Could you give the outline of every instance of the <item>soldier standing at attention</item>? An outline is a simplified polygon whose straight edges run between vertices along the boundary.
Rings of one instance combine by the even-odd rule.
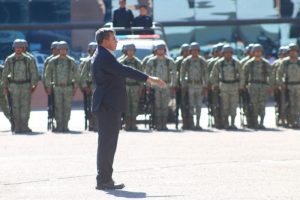
[[[10,94],[12,101],[12,109],[15,126],[15,133],[19,133],[32,132],[32,130],[28,127],[28,123],[30,115],[31,103],[31,95],[34,91],[37,85],[38,80],[38,76],[36,67],[32,61],[30,57],[23,53],[24,45],[21,40],[17,39],[13,42],[13,47],[15,52],[6,58],[5,65],[2,76],[2,80],[4,93],[6,95]]]
[[[263,47],[259,44],[255,44],[252,48],[253,58],[246,62],[243,68],[243,72],[241,75],[241,83],[242,89],[247,88],[250,97],[250,101],[252,106],[251,115],[251,123],[255,129],[259,128],[264,129],[265,105],[267,98],[267,92],[270,92],[269,79],[270,74],[271,76],[271,67],[269,63],[266,59],[262,57],[263,51]],[[258,116],[260,116],[260,121],[258,124]]]
[[[200,119],[202,103],[204,91],[207,84],[208,75],[207,74],[207,64],[204,58],[200,56],[200,45],[196,42],[190,43],[190,53],[191,55],[184,59],[182,63],[180,75],[181,76],[180,80],[181,80],[182,87],[188,90],[189,108],[189,127],[192,129],[196,128],[197,129],[202,129],[200,126]],[[196,113],[196,127],[195,125],[193,117]]]
[[[144,57],[142,61],[142,67],[145,72],[146,70],[147,62],[148,62],[150,58],[154,57],[156,54],[156,47],[158,45],[155,45],[154,47],[153,45],[152,53]]]
[[[55,41],[51,43],[51,52],[52,54],[46,58],[44,63],[43,74],[42,78],[44,86],[45,86],[45,78],[46,68],[51,58],[52,58],[59,54],[58,46],[59,42],[57,41]]]
[[[166,48],[165,44],[160,44],[156,46],[156,56],[150,58],[147,63],[146,72],[152,76],[156,76],[167,83],[167,88],[161,88],[155,87],[155,106],[154,111],[155,109],[155,114],[154,118],[157,130],[168,130],[167,126],[168,112],[168,104],[171,98],[170,90],[174,91],[176,71],[175,64],[173,60],[170,57],[166,56]]]
[[[214,88],[218,88],[220,90],[221,104],[221,123],[222,127],[226,129],[229,128],[234,129],[238,129],[235,125],[236,110],[238,106],[238,100],[239,96],[238,95],[240,86],[239,83],[239,76],[241,67],[239,61],[233,58],[233,48],[229,45],[224,45],[222,49],[223,58],[219,59],[214,66],[210,76],[210,79]],[[230,123],[230,127],[228,123],[229,117],[231,118]]]
[[[280,65],[277,78],[278,84],[279,84],[282,91],[283,92],[288,92],[289,106],[288,112],[289,116],[287,116],[288,122],[288,126],[294,128],[300,128],[299,120],[300,114],[300,60],[298,56],[299,52],[299,49],[297,45],[292,43],[293,44],[289,44],[289,48],[288,57],[283,59]]]
[[[179,99],[177,99],[180,101],[175,103],[180,104],[176,106],[180,106],[182,118],[182,122],[183,124],[182,129],[189,129],[188,124],[188,114],[189,114],[187,97],[188,93],[188,91],[183,88],[180,79],[181,75],[180,74],[182,63],[184,59],[190,55],[190,48],[189,44],[182,44],[180,50],[180,56],[177,57],[175,61],[176,70],[177,70],[176,76],[177,78],[176,82],[177,92],[180,91]]]
[[[126,79],[126,88],[128,99],[127,103],[128,103],[127,107],[127,111],[125,113],[125,130],[129,131],[133,131],[137,130],[136,122],[136,118],[138,115],[138,111],[139,101],[143,87],[142,88],[143,84],[137,81],[130,79]],[[136,48],[134,44],[128,44],[125,49],[126,56],[121,60],[119,62],[124,65],[133,67],[134,68],[140,71],[142,71],[142,67],[141,62],[137,57],[135,57]]]
[[[243,69],[244,64],[253,57],[252,50],[252,49],[254,45],[255,44],[249,44],[245,49],[245,57],[241,60],[240,61],[241,66]]]
[[[8,105],[4,94],[3,93],[2,79],[2,75],[4,67],[4,66],[0,64],[0,107],[3,113],[8,120],[10,118],[9,114]]]
[[[89,56],[84,59],[86,60],[82,61],[82,69],[80,75],[80,86],[83,93],[87,96],[86,100],[90,102],[85,102],[87,106],[90,106],[91,104],[91,99],[93,90],[94,92],[95,86],[95,85],[92,80],[92,75],[91,70],[92,62],[91,64],[93,54],[97,48],[97,46],[98,46],[96,42],[91,42],[90,44],[89,42],[88,48]],[[88,113],[89,115],[89,120],[88,118],[89,124],[88,130],[93,131],[97,132],[98,130],[98,124],[97,119],[94,113],[90,112],[92,113]]]
[[[59,55],[52,58],[49,62],[46,73],[46,82],[45,80],[48,95],[51,95],[52,92],[54,92],[55,115],[55,119],[57,123],[57,126],[54,131],[57,132],[69,132],[68,124],[70,117],[72,98],[75,94],[77,86],[77,68],[74,59],[68,55],[68,48],[69,50],[68,44],[64,41],[60,41],[58,47],[59,51]]]
[[[90,59],[93,55],[97,47],[97,43],[95,42],[90,42],[88,45],[88,46],[87,50],[88,54],[85,58],[82,58],[79,68],[79,70],[80,74],[82,70],[84,65],[85,65],[86,62],[89,62]]]

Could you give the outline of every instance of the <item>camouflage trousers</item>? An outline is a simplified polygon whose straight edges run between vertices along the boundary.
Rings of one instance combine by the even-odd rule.
[[[28,127],[28,122],[30,117],[31,105],[31,98],[30,85],[29,83],[21,84],[17,84],[11,83],[9,86],[9,90],[11,95],[12,101],[12,106],[13,116],[15,124],[15,131],[18,132],[26,132],[30,130]]]
[[[238,90],[234,91],[236,90],[224,91],[222,89],[220,95],[222,104],[221,109],[221,115],[222,121],[225,126],[228,124],[228,117],[231,116],[231,125],[234,125],[234,120],[236,116],[236,110],[238,106],[238,102],[239,98],[238,94]]]
[[[54,87],[54,91],[55,115],[55,120],[57,124],[57,131],[67,131],[68,129],[68,124],[70,117],[72,100],[73,96],[73,88],[72,86],[62,87],[56,87],[58,86]]]
[[[260,123],[262,125],[265,114],[265,109],[267,97],[267,85],[263,84],[250,84],[248,87],[249,94],[252,105],[253,110],[252,111],[252,121],[254,126],[257,126],[258,124],[258,117],[259,115],[262,120]]]
[[[156,127],[158,129],[166,129],[167,122],[168,116],[168,104],[171,98],[170,92],[169,88],[166,88],[162,89],[156,88],[155,91],[155,117],[154,115]]]
[[[128,97],[127,105],[127,109],[125,113],[125,129],[128,130],[136,129],[136,118],[138,115],[139,97],[140,99],[139,93],[140,95],[141,87],[138,85],[135,85],[131,86],[126,86],[127,93]]]
[[[2,90],[3,92],[3,88],[0,88],[0,107],[3,112],[3,114],[7,117],[5,118],[9,119],[9,114],[10,116],[8,106],[6,99],[7,98],[3,95]]]
[[[289,111],[289,115],[288,120],[290,124],[290,125],[294,126],[298,126],[299,125],[300,109],[300,86],[298,85],[294,85],[292,86],[288,86],[289,92],[289,107],[290,107]]]
[[[202,87],[201,85],[190,85],[188,86],[189,102],[189,115],[191,116],[189,120],[191,120],[193,121],[189,123],[192,129],[194,125],[193,119],[194,113],[197,117],[196,126],[199,126],[201,113],[202,103],[203,100]]]

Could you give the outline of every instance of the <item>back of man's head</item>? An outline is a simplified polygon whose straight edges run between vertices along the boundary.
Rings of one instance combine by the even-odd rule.
[[[100,46],[102,44],[104,39],[108,39],[109,38],[111,34],[115,34],[115,31],[113,29],[109,28],[101,28],[97,30],[95,34],[95,39]]]

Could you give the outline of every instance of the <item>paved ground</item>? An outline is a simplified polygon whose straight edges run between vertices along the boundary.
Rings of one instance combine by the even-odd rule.
[[[275,128],[273,119],[272,108],[269,108],[266,124],[270,129],[263,131],[240,130],[235,132],[221,131],[210,129],[200,132],[187,131],[151,132],[144,130],[140,132],[121,132],[115,163],[114,179],[126,183],[125,190],[104,192],[93,189],[95,185],[96,163],[95,158],[96,154],[97,134],[89,132],[80,132],[83,128],[83,110],[73,111],[70,126],[73,132],[69,134],[55,134],[45,132],[47,112],[41,111],[32,112],[30,123],[31,128],[36,132],[32,135],[11,135],[9,131],[9,125],[0,112],[0,199],[7,200],[28,199],[32,200],[109,199],[146,199],[239,200],[300,200],[300,135],[299,131]],[[202,123],[207,123],[207,119],[203,118]]]

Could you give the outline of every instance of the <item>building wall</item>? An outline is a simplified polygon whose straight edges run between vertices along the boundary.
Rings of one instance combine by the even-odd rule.
[[[99,24],[103,23],[105,12],[105,7],[103,1],[104,0],[71,0],[71,22],[94,22],[98,20]],[[72,33],[72,46],[73,50],[80,50],[85,51],[89,42],[94,41],[94,36],[95,30],[73,30]]]

